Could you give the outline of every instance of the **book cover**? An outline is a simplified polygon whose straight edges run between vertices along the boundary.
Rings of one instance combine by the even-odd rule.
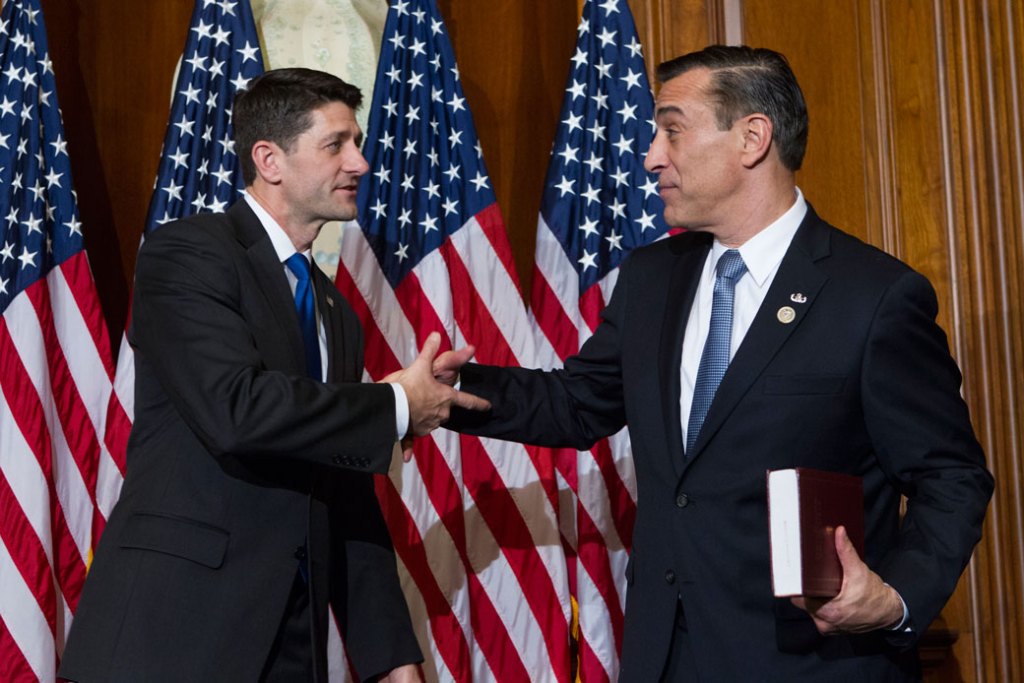
[[[862,480],[854,475],[803,468],[768,471],[767,477],[768,505],[773,593],[777,597],[811,596],[816,597],[833,597],[839,592],[842,581],[842,570],[835,547],[835,529],[841,525],[845,527],[854,546],[862,557],[864,553],[864,518]]]

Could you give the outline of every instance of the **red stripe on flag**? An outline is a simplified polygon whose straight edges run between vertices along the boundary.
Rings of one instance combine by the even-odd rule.
[[[0,615],[0,681],[11,682],[26,682],[39,680],[36,674],[32,669],[18,645],[14,640],[9,628]]]
[[[110,397],[107,410],[104,442],[123,479],[126,472],[126,456],[127,444],[132,425],[116,393],[112,391]],[[126,343],[125,348],[129,348]]]
[[[495,202],[479,212],[475,217],[490,245],[515,285],[516,289],[521,291],[521,286],[519,281],[511,248],[498,204]]]
[[[364,334],[364,344],[365,352],[364,365],[372,378],[379,379],[400,368],[401,364],[391,350],[390,346],[373,318],[372,312],[364,299],[353,278],[343,263],[339,263],[336,278],[336,286],[346,299],[362,323]]]
[[[599,468],[609,496],[612,516],[617,532],[625,548],[630,548],[636,514],[636,504],[614,464],[614,458],[609,440],[604,438],[592,448],[591,452]]]
[[[569,317],[541,271],[534,266],[531,306],[534,316],[542,331],[562,361],[579,351],[579,333],[577,328]]]
[[[113,379],[115,370],[108,331],[85,251],[80,251],[62,264],[60,268],[84,320],[94,346],[107,372],[108,378]]]
[[[589,327],[591,334],[595,331],[600,323],[600,314],[604,307],[605,303],[599,284],[596,283],[580,294],[579,306],[582,317],[585,323]]]
[[[375,487],[395,548],[415,583],[427,609],[431,632],[440,654],[450,672],[460,681],[470,681],[472,677],[472,666],[464,633],[447,599],[441,590],[431,570],[424,543],[416,528],[415,523],[390,479],[383,476],[374,476]]]
[[[580,643],[580,661],[579,680],[589,683],[610,683],[609,673],[605,669],[585,638],[581,638]],[[617,649],[621,647],[617,644]]]
[[[617,652],[621,650],[624,622],[624,616],[620,605],[618,592],[615,586],[616,578],[612,570],[607,547],[601,532],[581,503],[577,505],[577,525],[578,541],[577,554],[593,583],[600,593],[608,611]]]
[[[49,626],[51,633],[56,633],[56,620],[57,598],[51,570],[44,546],[22,510],[6,476],[0,473],[0,509],[3,513],[0,517],[0,534],[24,582],[34,597]]]
[[[28,375],[10,335],[6,319],[0,319],[0,356],[3,360],[0,375],[3,379],[2,388],[13,418],[26,442],[34,454],[47,485],[47,493],[51,508],[50,528],[56,573],[62,589],[69,600],[73,597],[76,605],[85,573],[85,566],[60,507],[55,488],[52,458],[53,449],[51,437],[46,426],[44,406],[40,403],[37,391]],[[25,291],[29,293],[46,285],[44,280],[40,280]]]
[[[461,439],[464,478],[471,489],[475,503],[499,544],[506,558],[517,577],[533,614],[545,636],[544,641],[558,680],[566,680],[567,672],[569,632],[568,624],[559,606],[560,601],[547,569],[540,557],[529,530],[509,490],[505,488],[497,471],[479,439],[465,435]]]

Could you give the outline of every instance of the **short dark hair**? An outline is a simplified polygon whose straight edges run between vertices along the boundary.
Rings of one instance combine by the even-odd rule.
[[[773,124],[773,138],[783,165],[791,171],[797,171],[801,166],[806,149],[808,130],[808,117],[806,105],[800,86],[784,55],[770,49],[741,46],[712,45],[658,65],[656,77],[661,84],[693,69],[706,68],[712,72],[708,95],[714,103],[717,122],[721,130],[728,130],[737,119],[755,113],[764,114]]]
[[[268,71],[251,82],[246,90],[237,94],[234,101],[232,118],[236,148],[246,186],[251,185],[257,175],[251,152],[253,147],[258,140],[270,140],[287,151],[298,136],[309,128],[311,112],[331,102],[342,102],[355,111],[363,101],[361,91],[356,87],[331,74],[306,68],[287,68]]]

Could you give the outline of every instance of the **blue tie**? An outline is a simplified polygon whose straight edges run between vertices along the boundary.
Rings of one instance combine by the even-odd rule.
[[[304,255],[297,253],[287,259],[285,264],[297,278],[295,293],[295,304],[299,317],[305,349],[307,372],[309,376],[318,380],[322,378],[322,370],[320,354],[319,338],[316,319],[314,298],[311,280],[311,265]]]
[[[729,364],[735,284],[746,271],[746,267],[738,251],[732,248],[721,256],[717,264],[709,333],[702,353],[695,385],[687,431],[686,453],[688,457],[696,442],[702,425],[715,394]]]

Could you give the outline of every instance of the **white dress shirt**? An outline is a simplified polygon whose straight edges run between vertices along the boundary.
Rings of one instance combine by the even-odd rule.
[[[284,230],[268,212],[252,197],[246,193],[243,196],[256,215],[272,243],[290,287],[293,297],[297,286],[297,278],[285,263],[292,255],[299,253]],[[398,383],[389,383],[395,394],[396,416],[396,435],[400,439],[407,433],[409,424],[409,410],[407,397],[403,388]],[[321,381],[326,381],[328,364],[328,353],[325,327],[318,307],[314,307],[316,314],[321,364]],[[301,254],[309,261],[312,257],[311,250],[307,250]]]
[[[731,360],[742,341],[763,301],[781,262],[799,226],[807,212],[807,205],[801,192],[797,187],[795,202],[784,214],[738,248],[747,270],[736,283],[735,288],[730,353]],[[709,332],[714,287],[718,260],[728,248],[716,239],[705,262],[684,334],[680,371],[681,377],[680,411],[683,443],[687,441],[687,429],[696,378],[705,342]]]

